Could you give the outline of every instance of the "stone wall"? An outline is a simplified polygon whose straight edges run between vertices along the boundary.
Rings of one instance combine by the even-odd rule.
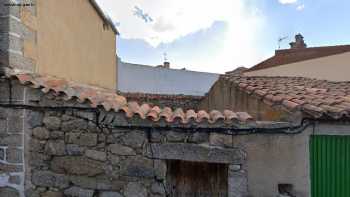
[[[0,139],[0,196],[27,196],[32,197],[49,196],[121,196],[125,197],[134,196],[166,196],[168,189],[167,171],[168,161],[178,160],[196,162],[225,164],[228,168],[228,196],[277,196],[279,184],[291,184],[297,196],[310,196],[309,159],[308,145],[310,135],[347,135],[350,127],[347,122],[322,123],[316,124],[314,128],[310,126],[301,133],[289,134],[258,133],[246,135],[225,135],[212,128],[181,128],[176,124],[166,127],[161,124],[138,124],[138,120],[125,119],[124,113],[107,112],[100,108],[91,108],[88,104],[62,100],[59,96],[49,92],[45,94],[40,90],[20,85],[14,80],[3,79],[0,83],[0,122],[1,126]]]
[[[228,165],[228,196],[243,196],[247,194],[247,176],[245,166],[245,152],[227,141],[230,136],[213,132],[209,129],[197,131],[192,129],[164,127],[159,126],[143,127],[136,124],[121,124],[125,119],[124,114],[112,112],[108,113],[121,122],[117,124],[105,124],[106,117],[102,117],[106,112],[98,108],[92,108],[87,104],[82,104],[72,101],[64,101],[55,95],[51,94],[45,94],[39,90],[21,86],[14,80],[3,80],[1,84],[2,101],[0,110],[2,127],[0,142],[0,163],[1,167],[0,182],[0,196],[25,196],[29,197],[52,196],[78,196],[97,197],[120,196],[125,197],[142,196],[165,196],[169,190],[167,183],[167,161],[178,160],[195,162],[216,163]]]
[[[21,105],[25,103],[25,88],[21,87],[15,82],[7,81],[0,83],[0,95],[1,93],[0,102],[0,196],[9,196],[14,197],[19,196],[24,193],[25,170],[24,159],[25,137],[24,136],[27,125],[25,118],[28,112],[26,109],[22,109],[11,107],[5,107],[9,105]],[[15,86],[18,88],[12,89],[11,87]]]
[[[43,120],[35,123],[36,127],[33,128],[29,145],[30,151],[28,163],[30,169],[32,186],[27,192],[28,196],[38,195],[45,196],[51,195],[66,196],[85,196],[89,197],[96,196],[104,197],[109,196],[145,196],[165,196],[168,190],[166,181],[167,169],[166,160],[178,160],[204,162],[225,163],[231,165],[230,177],[233,190],[231,196],[237,192],[245,192],[244,184],[235,187],[236,180],[232,180],[238,174],[242,175],[240,167],[243,162],[244,153],[237,149],[231,147],[219,148],[210,145],[210,143],[217,143],[218,138],[213,134],[203,133],[193,133],[185,131],[149,129],[105,128],[96,126],[93,122],[76,117],[77,111],[69,111],[62,112],[47,111],[42,113]],[[94,113],[85,115],[94,119]],[[242,182],[246,183],[244,175]]]
[[[148,103],[152,105],[156,105],[162,107],[170,107],[174,109],[179,108],[181,108],[185,110],[191,109],[198,110],[198,106],[204,97],[202,96],[177,95],[152,94],[138,93],[119,93],[122,95],[126,97],[128,101],[136,101],[140,103]]]
[[[0,4],[0,67],[2,74],[4,71],[4,69],[13,68],[29,71],[34,71],[36,63],[34,57],[35,56],[33,48],[35,48],[36,42],[36,34],[34,18],[36,14],[35,0],[19,0],[15,1],[11,0],[3,0]]]

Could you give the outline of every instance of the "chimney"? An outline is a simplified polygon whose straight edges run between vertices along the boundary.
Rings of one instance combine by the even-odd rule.
[[[306,48],[307,46],[305,42],[304,43],[304,38],[300,33],[296,35],[295,36],[295,42],[292,42],[290,43],[291,49],[295,49]]]
[[[168,68],[169,70],[170,66],[170,62],[166,61],[163,63],[163,67],[166,68]]]

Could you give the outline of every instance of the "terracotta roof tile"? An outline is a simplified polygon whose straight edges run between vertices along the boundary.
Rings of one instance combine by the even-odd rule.
[[[80,102],[88,102],[92,108],[102,107],[107,111],[124,112],[126,117],[131,118],[137,116],[142,119],[147,119],[156,122],[162,119],[169,123],[173,123],[178,122],[182,124],[186,124],[190,122],[201,123],[205,121],[209,123],[213,124],[219,121],[222,121],[228,124],[235,122],[239,122],[243,123],[252,119],[250,115],[244,112],[235,112],[226,110],[222,113],[216,110],[209,112],[202,110],[196,112],[192,109],[184,111],[181,107],[173,111],[171,108],[167,107],[161,108],[157,106],[152,107],[147,103],[140,105],[136,102],[127,102],[126,98],[117,94],[112,90],[81,84],[50,76],[46,76],[30,73],[17,73],[13,74],[9,74],[8,77],[18,79],[20,83],[34,88],[39,89],[45,93],[51,92],[55,95],[60,96],[66,101],[74,99]]]
[[[224,110],[224,113],[223,113],[225,117],[225,119],[230,121],[233,120],[238,120],[238,115],[235,113],[229,110]]]
[[[211,121],[214,122],[221,120],[224,120],[225,118],[225,117],[220,111],[214,110],[210,112]]]
[[[261,98],[265,103],[273,105],[281,105],[291,111],[296,110],[300,110],[316,118],[322,117],[335,119],[346,118],[350,118],[350,82],[333,82],[329,81],[298,77],[249,77],[245,76],[233,77],[228,75],[222,77],[223,79],[230,80],[232,84],[238,87],[247,93],[255,95]]]
[[[202,110],[200,110],[199,112],[198,110],[197,117],[197,122],[201,122],[201,121],[205,120],[209,121],[210,117],[208,113],[206,111]]]
[[[248,121],[253,120],[253,117],[248,114],[249,113],[243,112],[237,112],[236,114],[238,115],[238,119],[244,122]]]
[[[147,117],[154,121],[158,121],[159,119],[159,115],[161,111],[161,110],[158,106],[154,106],[149,112],[147,115]]]

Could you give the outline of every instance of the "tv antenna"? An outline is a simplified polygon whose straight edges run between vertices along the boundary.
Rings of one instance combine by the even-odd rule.
[[[283,36],[285,37],[279,37],[278,40],[278,48],[279,50],[281,46],[280,46],[282,41],[283,41],[289,37],[287,36]]]
[[[164,62],[167,62],[168,61],[167,54],[165,51],[163,54],[163,58]]]

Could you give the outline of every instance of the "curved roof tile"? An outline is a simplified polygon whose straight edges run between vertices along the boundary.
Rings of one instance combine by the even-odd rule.
[[[301,110],[315,118],[326,117],[333,119],[348,118],[350,117],[350,81],[342,82],[334,82],[325,80],[321,80],[299,77],[269,77],[253,76],[249,77],[245,76],[234,77],[226,75],[228,76],[223,76],[223,79],[229,80],[239,88],[249,94],[253,94],[261,98],[266,103],[273,105],[281,105],[290,110]]]
[[[126,117],[131,118],[138,115],[142,119],[148,119],[154,122],[156,122],[163,118],[167,123],[178,122],[186,124],[192,121],[198,123],[207,122],[213,124],[219,121],[223,121],[228,124],[234,122],[245,122],[253,119],[250,115],[244,112],[235,112],[228,110],[226,110],[222,113],[216,110],[209,112],[202,110],[196,112],[192,109],[185,111],[181,108],[174,110],[168,107],[161,108],[158,106],[151,106],[147,103],[140,105],[136,102],[127,102],[126,98],[117,94],[112,90],[81,84],[50,76],[46,76],[30,73],[22,73],[18,74],[13,74],[8,77],[19,79],[20,84],[32,86],[34,88],[40,89],[45,93],[52,92],[56,95],[62,95],[65,100],[75,99],[80,102],[89,102],[90,106],[95,108],[101,106],[107,111],[114,111],[116,112],[123,111]]]

